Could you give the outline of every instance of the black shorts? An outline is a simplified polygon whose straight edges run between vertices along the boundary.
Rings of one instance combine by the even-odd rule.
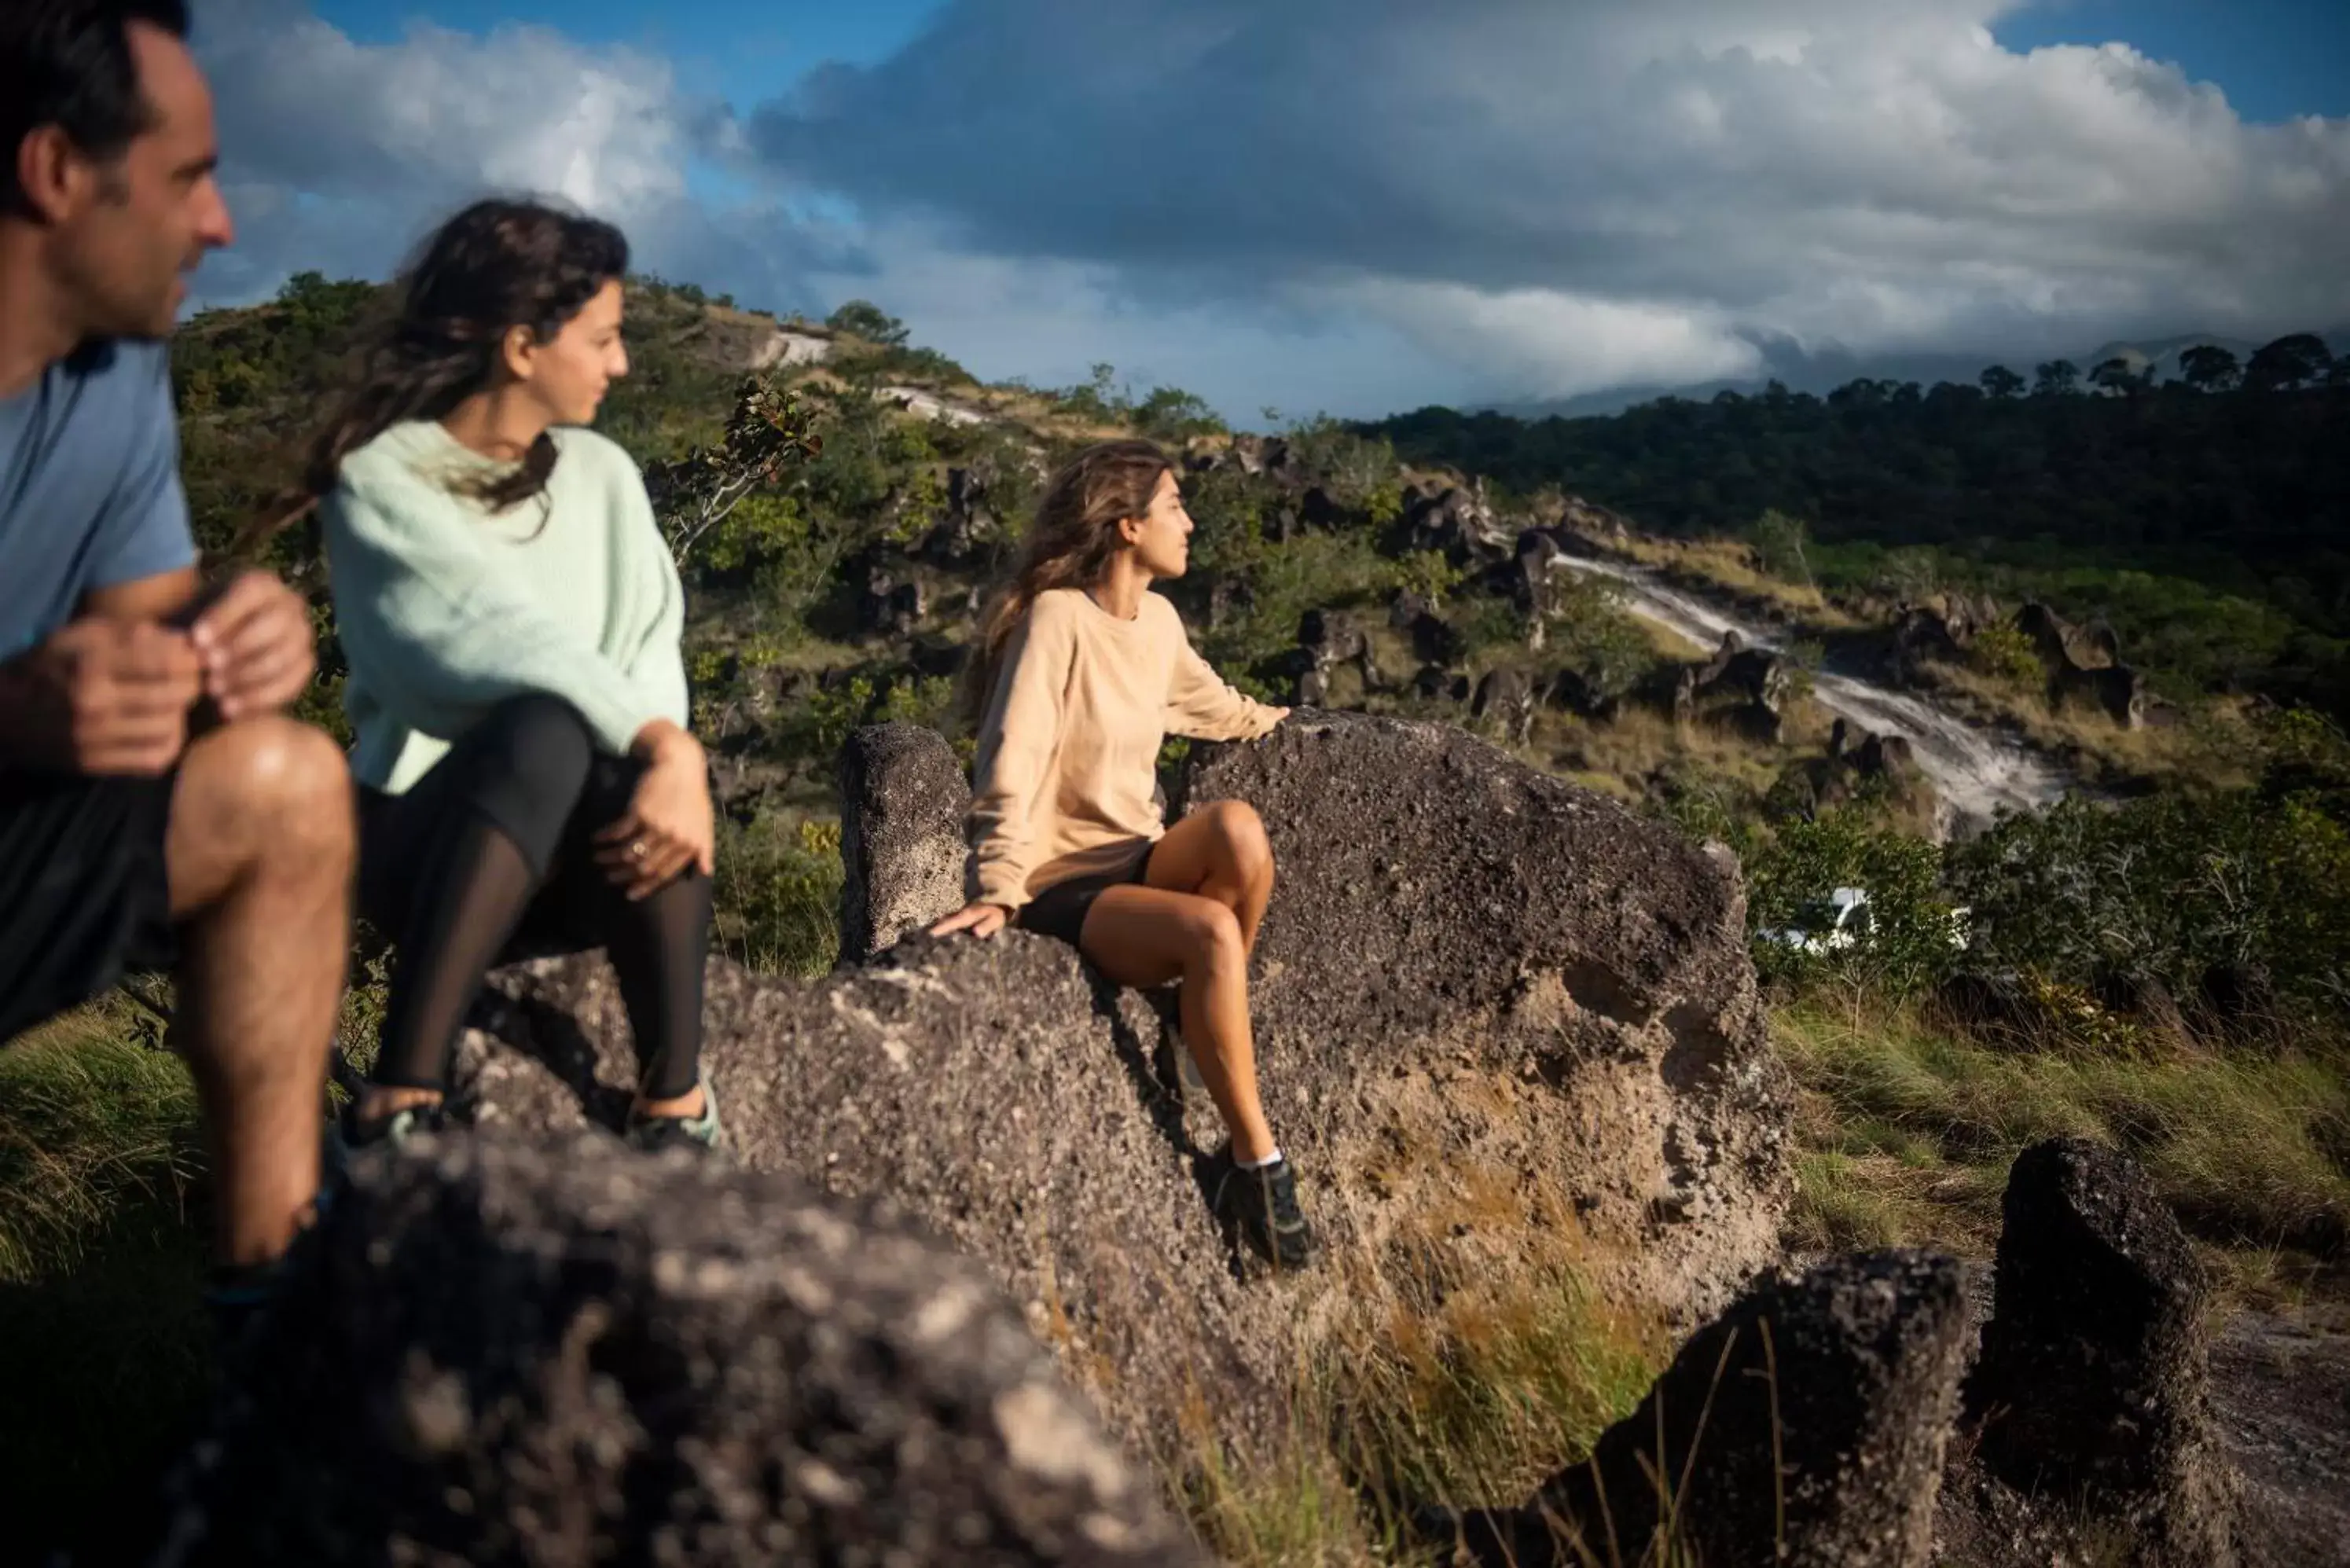
[[[1148,846],[1128,871],[1072,877],[1044,889],[1015,913],[1013,923],[1019,928],[1058,939],[1077,947],[1082,929],[1095,898],[1110,887],[1144,884],[1155,841]]]
[[[128,975],[169,970],[178,955],[171,919],[165,846],[174,778],[99,778],[0,771],[0,1044],[63,1011],[102,994]]]

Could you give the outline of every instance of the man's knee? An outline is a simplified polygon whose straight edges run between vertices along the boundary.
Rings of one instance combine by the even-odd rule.
[[[348,868],[354,834],[352,785],[347,758],[332,738],[321,730],[282,715],[265,715],[226,724],[192,743],[182,771],[182,788],[193,797],[181,803],[225,831],[239,831],[257,855],[279,849]]]

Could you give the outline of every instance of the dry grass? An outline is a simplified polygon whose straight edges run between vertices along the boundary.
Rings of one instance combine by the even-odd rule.
[[[1943,699],[1977,722],[2007,722],[2040,750],[2074,758],[2091,780],[2145,780],[2216,788],[2240,788],[2253,783],[2261,750],[2238,708],[2220,700],[2205,701],[2175,725],[2126,731],[2103,712],[2075,702],[2053,709],[2039,688],[2023,688],[1969,666],[1934,665]]]
[[[1812,1000],[1780,1011],[1773,1033],[1804,1086],[1802,1183],[1790,1240],[1799,1246],[1846,1248],[1929,1241],[1971,1241],[1987,1252],[2009,1165],[2026,1145],[2057,1135],[2086,1136],[2126,1148],[2146,1168],[2162,1197],[2206,1240],[2258,1251],[2286,1245],[2336,1249],[2350,1229],[2350,1079],[2342,1061],[2301,1054],[2222,1054],[2168,1040],[2100,1048],[2054,1039],[2037,1051],[1994,1050],[1928,1025],[1912,1012],[1864,1001],[1842,1006]]]
[[[1430,1202],[1410,1217],[1409,1232],[1334,1250],[1322,1265],[1337,1274],[1325,1299],[1337,1304],[1296,1385],[1288,1437],[1272,1459],[1243,1470],[1205,1440],[1177,1465],[1179,1500],[1206,1544],[1237,1568],[1432,1562],[1436,1550],[1415,1534],[1413,1518],[1423,1511],[1517,1503],[1588,1449],[1607,1426],[1632,1409],[1670,1352],[1655,1317],[1601,1299],[1587,1283],[1594,1261],[1569,1205],[1554,1196],[1525,1197],[1519,1172],[1451,1169],[1450,1199]],[[1394,1178],[1418,1189],[1436,1173],[1424,1168]]]
[[[6,1525],[11,1549],[38,1562],[51,1543],[79,1542],[91,1561],[115,1561],[109,1532],[131,1529],[151,1479],[184,1436],[203,1395],[207,1332],[199,1300],[204,1268],[194,1096],[180,1060],[136,1042],[131,1009],[118,1000],[80,1010],[0,1050],[0,1492],[13,1499]]]
[[[1750,548],[1738,541],[1715,538],[1687,540],[1634,535],[1621,548],[1626,556],[1696,586],[1742,599],[1762,601],[1786,619],[1824,630],[1849,629],[1863,624],[1828,601],[1816,587],[1788,582],[1765,572],[1753,564]]]

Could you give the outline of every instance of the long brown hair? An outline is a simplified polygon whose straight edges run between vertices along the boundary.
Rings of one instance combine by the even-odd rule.
[[[1174,463],[1156,444],[1143,439],[1126,439],[1099,443],[1082,452],[1052,477],[1037,506],[1018,567],[983,616],[974,652],[967,667],[963,702],[975,723],[984,714],[1006,644],[1040,595],[1054,588],[1087,587],[1097,579],[1122,543],[1118,524],[1147,514],[1161,475],[1173,471]]]
[[[541,344],[550,340],[608,284],[626,275],[629,250],[619,230],[608,223],[531,201],[478,201],[449,219],[429,238],[400,277],[400,309],[370,345],[359,380],[309,442],[298,485],[278,498],[238,543],[247,551],[304,517],[336,486],[344,458],[397,422],[441,417],[492,383],[505,337],[514,327],[526,327]],[[551,436],[542,432],[518,466],[469,482],[465,493],[501,511],[543,493],[557,455]]]

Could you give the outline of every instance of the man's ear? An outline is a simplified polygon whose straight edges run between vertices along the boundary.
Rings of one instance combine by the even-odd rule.
[[[85,199],[98,173],[61,126],[49,122],[28,130],[14,151],[15,172],[24,202],[36,220],[49,224],[64,221]]]

